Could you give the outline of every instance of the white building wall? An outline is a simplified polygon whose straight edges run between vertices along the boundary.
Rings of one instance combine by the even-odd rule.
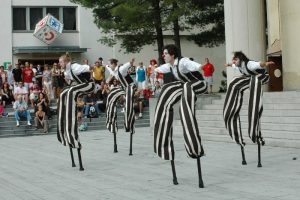
[[[266,45],[265,38],[264,15],[263,0],[224,0],[225,21],[226,49],[226,59],[227,63],[231,62],[232,56],[232,52],[237,51],[243,51],[250,59],[257,60],[265,60],[265,53]],[[239,72],[229,68],[227,70],[227,79],[229,83],[234,76],[238,76]]]
[[[300,36],[299,38],[300,32],[300,0],[280,0],[279,3],[280,8],[281,28],[282,49],[283,77],[283,84],[284,90],[300,90],[300,63],[299,54]]]
[[[0,24],[1,30],[0,32],[1,44],[0,62],[1,66],[4,62],[12,62],[12,33],[11,35],[12,27],[11,18],[12,14],[11,5],[11,0],[1,0],[0,13]]]

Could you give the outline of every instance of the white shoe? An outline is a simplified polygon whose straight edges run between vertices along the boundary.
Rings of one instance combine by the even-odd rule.
[[[122,107],[121,113],[124,113],[125,111],[124,107],[123,109]]]
[[[28,121],[27,125],[31,126],[32,124],[31,125],[30,121]]]
[[[16,121],[16,126],[19,127],[19,121]]]
[[[142,118],[142,113],[139,113],[139,118]]]
[[[137,116],[135,116],[135,119],[138,120],[140,118]]]

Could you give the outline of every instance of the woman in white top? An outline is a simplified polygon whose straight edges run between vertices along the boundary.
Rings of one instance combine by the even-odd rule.
[[[261,132],[260,119],[263,111],[262,100],[263,89],[262,85],[267,83],[269,80],[269,76],[265,68],[275,63],[271,62],[258,62],[249,60],[245,54],[241,52],[234,52],[233,62],[229,64],[225,64],[226,67],[232,67],[238,69],[242,75],[233,79],[229,84],[224,104],[223,115],[226,127],[232,139],[237,143],[241,145],[242,157],[242,164],[246,164],[244,153],[244,146],[245,144],[242,135],[241,127],[240,118],[239,114],[242,106],[243,100],[243,94],[245,90],[249,88],[250,92],[249,98],[248,117],[248,132],[249,136],[253,142],[258,144],[259,157],[258,158],[258,167],[261,167],[260,150],[260,145],[264,145],[264,141]]]
[[[118,152],[117,149],[116,134],[118,129],[117,126],[117,114],[116,116],[117,109],[116,105],[118,100],[125,96],[125,110],[124,114],[125,116],[124,123],[126,132],[130,132],[130,146],[129,155],[132,155],[132,136],[135,132],[134,128],[135,116],[133,105],[134,95],[134,91],[136,87],[133,82],[133,80],[128,73],[128,70],[132,64],[133,66],[134,58],[131,61],[120,66],[117,66],[118,60],[114,59],[110,59],[110,67],[106,66],[107,71],[109,71],[110,75],[106,81],[109,83],[113,77],[119,81],[121,86],[120,88],[116,87],[112,88],[107,98],[106,111],[107,114],[106,125],[109,131],[114,134],[114,152]]]
[[[81,156],[80,152],[81,148],[81,144],[79,140],[78,131],[77,113],[76,106],[76,101],[78,96],[84,94],[91,93],[94,91],[95,85],[90,76],[90,70],[91,70],[89,65],[82,65],[75,63],[71,63],[71,57],[67,54],[60,57],[59,60],[61,67],[65,69],[64,74],[66,79],[70,85],[64,88],[60,94],[57,108],[58,110],[58,129],[57,133],[58,139],[64,146],[69,146],[72,160],[72,166],[76,166],[75,165],[73,157],[72,148],[77,148],[79,158],[80,170],[84,170],[82,166]]]

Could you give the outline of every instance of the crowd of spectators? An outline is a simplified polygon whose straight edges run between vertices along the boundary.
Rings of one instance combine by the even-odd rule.
[[[56,102],[62,89],[66,84],[64,76],[64,70],[60,67],[58,63],[40,65],[40,64],[35,65],[29,62],[23,63],[16,63],[14,68],[10,64],[5,71],[3,66],[0,66],[0,116],[7,116],[8,114],[4,109],[10,106],[14,108],[14,115],[16,119],[16,125],[19,126],[19,122],[21,118],[26,119],[28,125],[31,125],[31,118],[30,111],[34,112],[35,119],[34,120],[36,128],[42,127],[45,133],[48,132],[48,124],[47,120],[51,120],[52,116],[52,111],[50,107],[50,101]],[[119,80],[113,79],[107,84],[105,77],[105,68],[102,58],[100,58],[94,62],[91,72],[91,77],[96,85],[96,89],[92,94],[80,96],[77,103],[78,109],[78,118],[98,117],[105,112],[107,96],[112,88],[120,86]],[[135,109],[137,114],[137,118],[143,117],[143,108],[149,105],[148,101],[150,97],[158,97],[163,81],[162,74],[155,74],[154,69],[158,66],[154,58],[146,68],[141,61],[137,67],[132,64],[128,72],[135,82],[137,89],[135,95]],[[124,101],[120,100],[119,107],[123,106]],[[86,58],[82,63],[89,64]]]

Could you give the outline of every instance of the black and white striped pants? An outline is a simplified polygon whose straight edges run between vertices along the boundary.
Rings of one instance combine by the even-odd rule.
[[[186,151],[190,157],[195,158],[202,156],[204,153],[202,145],[198,127],[195,115],[195,103],[197,99],[196,94],[202,94],[207,90],[207,86],[205,81],[201,81],[189,82],[183,83],[179,81],[175,81],[164,85],[158,100],[155,112],[154,121],[154,152],[158,154],[159,157],[166,160],[174,160],[174,149],[172,137],[173,131],[173,106],[181,99],[180,110],[180,116],[183,127],[183,131]]]
[[[241,128],[240,115],[239,115],[243,102],[243,93],[246,89],[250,89],[249,99],[248,116],[248,132],[249,136],[254,143],[258,141],[263,141],[261,133],[260,119],[263,111],[262,99],[263,89],[262,85],[269,81],[269,74],[258,74],[260,75],[244,76],[238,77],[233,79],[233,80],[229,85],[225,100],[223,111],[223,115],[225,123],[226,129],[228,130],[229,134],[233,140],[237,143],[241,145],[245,144],[243,140]]]
[[[85,94],[90,93],[94,91],[95,86],[94,82],[87,82],[64,88],[60,94],[58,103],[57,107],[58,111],[58,125],[57,136],[59,141],[65,146],[67,145],[73,148],[81,148],[80,141],[78,135],[77,112],[76,106],[77,98],[80,94]]]
[[[116,112],[117,114],[117,109],[116,105],[121,96],[125,96],[125,113],[124,111],[125,118],[124,123],[126,132],[129,132],[134,133],[134,130],[135,114],[133,106],[134,92],[134,87],[136,86],[129,86],[125,88],[125,92],[122,88],[115,88],[111,90],[107,98],[106,113],[106,125],[108,130],[112,133],[117,133],[118,129],[117,124],[117,117]]]

